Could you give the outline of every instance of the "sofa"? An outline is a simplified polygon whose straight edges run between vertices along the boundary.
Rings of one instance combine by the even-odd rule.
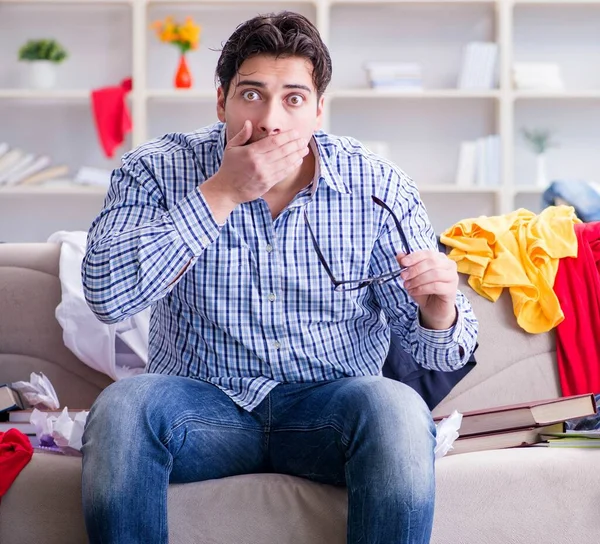
[[[436,505],[432,544],[521,544],[539,542],[560,544],[592,542],[600,535],[600,450],[529,447],[451,455],[436,461]],[[347,503],[346,490],[278,474],[239,476],[193,484],[171,485],[168,497],[170,544],[344,544]],[[32,371],[43,372],[52,381],[63,406],[87,408],[111,380],[82,364],[62,343],[62,331],[53,314],[61,296],[58,274],[59,246],[52,244],[0,244],[0,383],[27,379]],[[529,335],[517,327],[507,292],[494,305],[475,294],[461,277],[461,288],[471,301],[480,322],[478,363],[435,409],[434,415],[559,396],[559,391],[553,334]],[[81,458],[36,453],[2,499],[0,509],[0,542],[4,544],[84,544],[86,537],[80,501]]]

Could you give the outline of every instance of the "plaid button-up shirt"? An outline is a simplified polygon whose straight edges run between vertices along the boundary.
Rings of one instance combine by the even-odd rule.
[[[168,134],[124,155],[121,167],[115,170],[102,212],[92,225],[82,271],[86,300],[99,319],[112,324],[152,305],[148,371],[203,379],[219,387],[244,409],[253,410],[278,383],[333,380],[342,377],[380,374],[389,347],[390,327],[403,339],[404,348],[424,367],[441,370],[461,368],[475,347],[478,324],[464,295],[457,294],[458,320],[450,330],[432,331],[420,326],[417,306],[404,290],[401,279],[349,292],[335,291],[313,247],[303,215],[305,208],[320,246],[337,279],[364,278],[398,269],[395,255],[405,250],[390,214],[372,202],[372,193],[386,202],[399,217],[412,249],[437,249],[435,235],[413,181],[395,165],[370,153],[356,140],[316,132],[311,144],[319,161],[313,184],[299,192],[275,220],[263,198],[237,206],[223,225],[217,224],[198,186],[218,171],[225,147],[225,126],[219,123],[189,134]]]

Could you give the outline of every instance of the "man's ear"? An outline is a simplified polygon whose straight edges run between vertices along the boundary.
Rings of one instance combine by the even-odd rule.
[[[315,131],[317,131],[321,129],[323,123],[324,117],[324,100],[325,100],[324,96],[322,96],[318,99],[317,110],[317,115],[314,132]]]
[[[220,86],[217,91],[217,116],[220,122],[225,122],[225,96],[223,88]]]

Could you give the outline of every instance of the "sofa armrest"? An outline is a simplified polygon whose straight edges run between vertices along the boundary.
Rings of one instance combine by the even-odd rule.
[[[0,244],[0,382],[29,381],[30,372],[42,372],[49,378],[57,393],[61,405],[73,408],[89,408],[101,390],[112,382],[110,378],[86,366],[63,344],[62,329],[56,319],[55,310],[61,299],[61,287],[58,275],[60,246],[55,244],[24,244]]]
[[[435,417],[450,414],[453,410],[466,411],[562,396],[556,360],[556,341],[554,331],[541,334],[530,334],[521,329],[514,314],[510,293],[505,289],[498,301],[493,303],[478,294],[468,285],[467,276],[460,274],[459,288],[468,298],[479,321],[478,348],[475,354],[477,365],[467,376],[458,383],[450,393],[434,410]]]

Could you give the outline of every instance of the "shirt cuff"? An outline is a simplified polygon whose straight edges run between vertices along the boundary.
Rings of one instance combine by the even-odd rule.
[[[215,221],[211,211],[202,194],[198,188],[190,192],[173,207],[168,210],[176,228],[184,241],[194,256],[200,255],[204,249],[214,242],[218,236],[220,231],[220,227]]]
[[[454,344],[458,347],[463,334],[464,326],[464,321],[462,313],[460,309],[456,306],[457,317],[453,326],[447,329],[438,330],[428,329],[422,326],[420,320],[420,311],[417,321],[417,333],[420,340],[429,347],[436,349],[446,349],[451,348]],[[464,354],[464,347],[459,350]]]

